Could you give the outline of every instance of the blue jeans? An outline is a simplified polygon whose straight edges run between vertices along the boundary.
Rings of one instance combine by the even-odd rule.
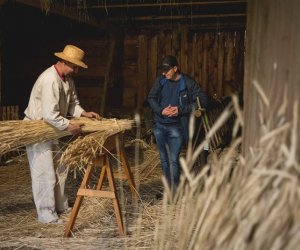
[[[176,126],[166,126],[157,122],[154,127],[154,134],[156,139],[156,143],[159,151],[162,168],[164,174],[170,186],[174,188],[178,186],[180,179],[180,172],[179,156],[180,152],[183,142],[183,131],[180,125]]]

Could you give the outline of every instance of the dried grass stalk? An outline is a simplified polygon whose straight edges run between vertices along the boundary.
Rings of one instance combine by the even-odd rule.
[[[110,129],[110,130],[95,132],[83,137],[79,137],[74,141],[69,144],[67,148],[61,156],[60,163],[71,168],[76,168],[81,169],[92,163],[93,159],[98,155],[99,155],[103,148],[105,142],[108,137],[119,132],[119,129]]]
[[[36,143],[41,142],[58,139],[71,134],[66,130],[62,131],[41,120],[32,120],[28,121],[24,120],[20,120],[16,121],[0,121],[0,155],[1,155],[24,146]],[[77,118],[70,121],[74,123],[82,124],[82,132],[89,133],[97,131],[99,132],[114,129],[112,130],[123,131],[131,128],[133,124],[133,120],[123,119],[118,120],[116,119],[103,119],[99,121],[93,119],[83,118]]]
[[[294,118],[292,122],[278,122],[277,128],[271,127],[268,121],[262,124],[261,139],[250,155],[244,160],[238,153],[236,149],[241,139],[236,140],[228,150],[222,152],[220,157],[212,156],[209,165],[202,170],[198,176],[193,176],[189,171],[198,151],[193,152],[191,156],[187,155],[187,159],[181,159],[184,177],[177,193],[173,200],[176,210],[171,207],[164,209],[156,233],[155,249],[209,249],[213,250],[234,249],[248,250],[255,249],[296,249],[300,242],[300,214],[299,210],[300,202],[299,190],[300,184],[300,169],[296,154],[297,143],[295,138],[299,138],[296,127],[299,119],[298,102],[294,106]],[[271,117],[268,119],[282,121],[283,116]],[[264,102],[267,106],[268,102],[266,98]],[[207,175],[207,167],[211,169]],[[264,97],[264,93],[259,93]]]

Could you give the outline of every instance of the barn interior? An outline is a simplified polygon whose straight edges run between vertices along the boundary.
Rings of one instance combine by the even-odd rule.
[[[85,247],[89,249],[123,249],[269,249],[273,247],[295,249],[300,243],[300,234],[296,232],[299,227],[299,213],[295,208],[299,207],[299,144],[299,128],[297,102],[299,98],[299,55],[293,51],[300,51],[299,21],[296,9],[300,7],[298,1],[290,0],[285,5],[278,0],[251,1],[241,0],[93,0],[86,1],[55,0],[0,0],[0,120],[22,120],[33,84],[39,75],[58,60],[53,54],[62,50],[66,44],[73,44],[85,50],[87,69],[82,69],[75,78],[75,83],[81,105],[87,110],[93,110],[108,118],[134,118],[137,113],[141,115],[145,130],[129,131],[125,149],[139,190],[138,203],[130,200],[130,191],[126,183],[121,181],[117,185],[122,198],[122,211],[127,229],[127,237],[120,238],[111,205],[108,201],[86,199],[75,226],[73,238],[67,240],[63,238],[64,225],[53,225],[41,226],[36,222],[34,205],[31,200],[30,173],[24,151],[13,152],[8,156],[3,156],[0,176],[4,181],[0,189],[2,209],[0,216],[3,247],[31,249],[64,249]],[[155,197],[163,188],[159,158],[151,137],[152,115],[146,102],[148,94],[157,76],[161,73],[158,67],[165,55],[177,56],[181,71],[193,77],[210,98],[212,106],[209,123],[212,127],[226,107],[229,99],[233,96],[234,116],[228,115],[224,122],[225,133],[220,129],[214,137],[213,151],[199,176],[184,171],[186,185],[172,204],[167,193],[161,201]],[[74,202],[84,172],[72,172],[68,184],[68,190]],[[230,141],[223,137],[228,131],[238,136]],[[144,143],[133,141],[140,131]],[[68,220],[68,215],[63,215],[64,222]],[[274,223],[281,216],[281,220]]]
[[[132,1],[8,1],[1,6],[1,15],[2,77],[1,102],[3,106],[20,105],[20,117],[26,107],[32,86],[39,74],[48,66],[55,63],[54,52],[61,51],[66,44],[73,44],[78,46],[86,52],[86,61],[89,68],[80,72],[76,80],[76,85],[81,103],[87,110],[95,110],[105,115],[111,114],[114,109],[126,111],[131,115],[142,108],[148,93],[159,73],[157,68],[160,64],[163,57],[171,54],[178,57],[181,71],[191,75],[208,95],[220,98],[236,93],[242,94],[243,84],[243,67],[245,46],[246,10],[246,1],[187,1],[183,2],[173,1],[150,1],[146,2]]]

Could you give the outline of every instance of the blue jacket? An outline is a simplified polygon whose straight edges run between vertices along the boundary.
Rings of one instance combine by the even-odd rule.
[[[187,143],[188,137],[188,123],[190,114],[197,108],[197,97],[199,97],[202,108],[207,108],[208,100],[207,95],[202,91],[197,83],[193,79],[186,75],[181,73],[182,80],[180,80],[179,91],[179,106],[178,108],[181,126],[183,127],[184,135],[184,139]],[[148,98],[148,102],[153,110],[155,115],[154,119],[156,122],[160,120],[159,117],[162,117],[162,111],[165,107],[160,106],[162,86],[166,83],[167,79],[163,76],[156,77],[156,79],[154,84],[149,93]]]

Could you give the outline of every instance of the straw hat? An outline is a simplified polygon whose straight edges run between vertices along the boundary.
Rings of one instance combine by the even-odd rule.
[[[58,52],[54,53],[54,55],[62,59],[77,65],[84,68],[88,68],[88,66],[81,60],[83,59],[85,54],[84,51],[77,47],[73,45],[66,45],[63,51],[64,52]]]

